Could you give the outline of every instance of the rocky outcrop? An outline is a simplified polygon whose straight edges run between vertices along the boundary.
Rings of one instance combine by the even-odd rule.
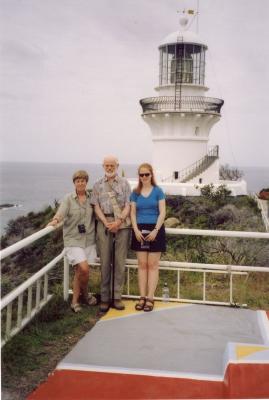
[[[177,228],[180,224],[180,223],[179,219],[174,217],[170,217],[165,220],[164,224],[166,228]]]

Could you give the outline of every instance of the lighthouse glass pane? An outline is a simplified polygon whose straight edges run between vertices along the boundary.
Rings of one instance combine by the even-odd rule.
[[[194,47],[193,54],[194,52],[193,59],[194,63],[193,64],[193,83],[197,84],[202,85],[204,84],[205,68],[205,48],[202,46],[194,45]]]
[[[167,50],[167,46],[166,46],[160,49],[160,85],[166,85],[167,83],[167,75],[168,77],[167,68],[168,64],[167,59],[168,56],[166,55],[168,54]]]
[[[168,76],[169,78],[168,83],[175,83],[176,64],[175,63],[175,45],[168,45],[168,70],[167,68]]]
[[[200,45],[177,43],[176,44],[163,46],[160,50],[159,79],[160,85],[174,84],[178,84],[182,83],[191,84],[204,85],[205,75],[205,47]]]

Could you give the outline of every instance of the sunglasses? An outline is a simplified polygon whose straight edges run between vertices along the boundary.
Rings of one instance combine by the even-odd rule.
[[[150,173],[139,173],[139,177],[149,177],[150,175]]]

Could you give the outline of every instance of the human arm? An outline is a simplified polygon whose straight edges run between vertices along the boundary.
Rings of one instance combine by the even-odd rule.
[[[65,217],[67,216],[69,207],[68,196],[66,196],[61,203],[55,215],[54,216],[47,225],[48,226],[55,226],[57,225],[64,220]]]
[[[124,205],[121,209],[121,212],[119,206],[117,212],[114,213],[115,217],[115,221],[109,223],[109,231],[115,233],[119,230],[126,219],[130,214],[130,198],[131,190],[129,182],[124,178],[122,178],[121,183],[122,191],[121,196],[121,200],[119,199],[116,200],[121,202],[121,208],[122,206],[122,201]]]
[[[107,227],[110,232],[115,233],[119,230],[121,225],[125,220],[129,214],[130,212],[130,205],[128,202],[122,210],[119,216],[116,217],[115,221],[109,222]]]
[[[131,214],[130,214],[132,225],[136,238],[139,242],[141,242],[145,239],[144,238],[142,234],[137,225],[136,214],[136,202],[132,201],[131,204]]]
[[[99,220],[103,223],[106,228],[108,228],[108,225],[109,223],[106,218],[99,204],[98,203],[94,205],[94,210],[95,214]]]
[[[157,235],[159,230],[163,224],[165,219],[166,211],[166,205],[164,197],[163,199],[159,200],[158,203],[159,211],[159,215],[155,226],[153,230],[149,233],[145,239],[145,240],[150,241],[154,241]]]

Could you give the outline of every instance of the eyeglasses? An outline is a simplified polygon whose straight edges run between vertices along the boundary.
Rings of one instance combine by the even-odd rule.
[[[139,177],[149,177],[150,175],[150,173],[139,173]]]

